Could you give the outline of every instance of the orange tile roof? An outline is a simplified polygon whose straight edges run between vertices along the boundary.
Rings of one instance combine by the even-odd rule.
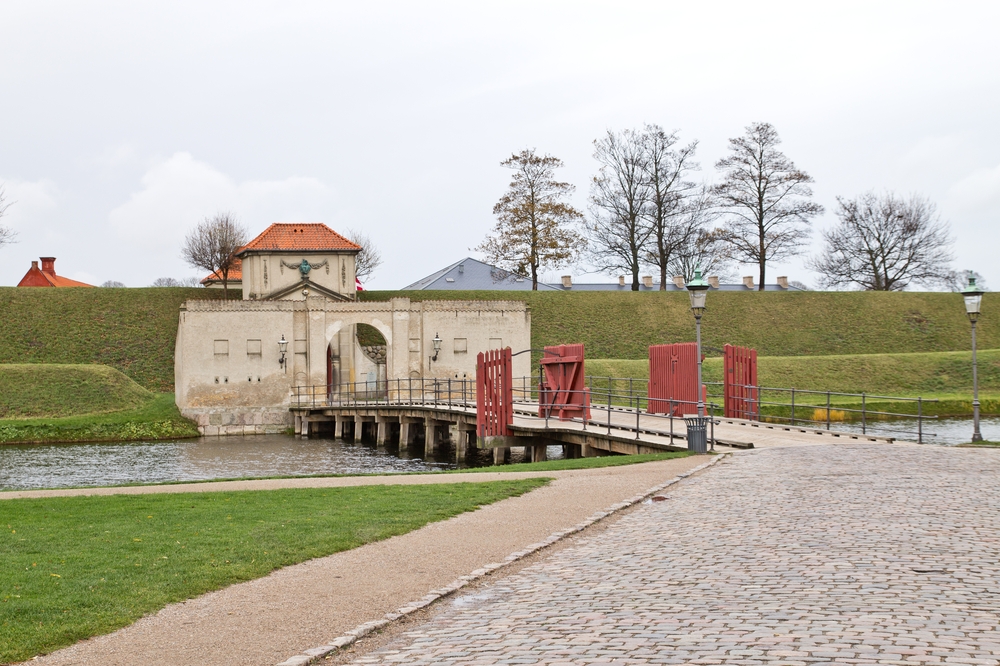
[[[240,250],[240,256],[249,251],[360,251],[361,247],[321,223],[274,223]]]
[[[88,287],[93,288],[93,285],[88,284],[57,275],[54,268],[55,258],[42,258],[43,266],[51,270],[46,270],[39,268],[37,261],[33,261],[31,267],[19,283],[17,287]]]
[[[242,279],[242,260],[237,258],[228,273],[228,282],[241,281]],[[214,282],[222,282],[222,277],[220,272],[216,271],[201,280],[201,284],[206,284]]]

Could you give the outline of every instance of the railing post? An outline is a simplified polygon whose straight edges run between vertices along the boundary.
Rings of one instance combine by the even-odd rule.
[[[863,391],[861,395],[862,399],[862,431],[863,435],[866,434],[866,395]]]
[[[673,446],[674,442],[674,403],[671,397],[669,407],[669,416],[670,438],[670,445]]]
[[[917,401],[918,411],[918,444],[922,444],[922,398],[918,397]]]
[[[709,403],[710,424],[711,428],[710,436],[711,440],[711,451],[714,451],[715,444],[714,433],[714,403]]]
[[[611,428],[611,398],[610,381],[610,377],[609,379],[608,402],[608,411],[607,432],[610,436]]]
[[[827,430],[829,431],[831,427],[831,416],[830,412],[831,406],[831,392],[827,390],[826,418],[827,424]]]
[[[791,389],[791,424],[794,428],[795,420],[795,390],[793,386]]]
[[[636,414],[636,437],[637,441],[640,437],[639,433],[640,431],[640,411],[638,401],[637,402],[635,410]]]

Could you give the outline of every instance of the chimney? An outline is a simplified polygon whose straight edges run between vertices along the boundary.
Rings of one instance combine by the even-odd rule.
[[[41,270],[44,272],[56,275],[54,267],[55,257],[40,257],[42,265]]]
[[[744,276],[742,279],[744,286],[749,289],[754,289],[755,287],[753,280],[753,276]]]
[[[685,281],[683,276],[679,275],[673,277],[673,282],[675,286],[679,289],[685,289]]]
[[[37,261],[33,261],[31,263],[33,271],[38,269],[38,263]]]
[[[650,275],[646,275],[641,277],[643,286],[650,289],[653,288],[653,277]]]
[[[459,264],[458,268],[458,272],[459,274],[463,274],[464,272],[464,264]]]
[[[566,289],[572,288],[572,277],[569,275],[565,275],[561,277],[562,286]]]
[[[618,281],[618,285],[623,288],[626,284],[626,280],[625,276],[621,275],[623,276],[619,276]]]
[[[789,287],[788,280],[787,276],[780,276],[776,278],[778,286],[782,289],[788,289]]]
[[[711,288],[719,289],[720,284],[718,276],[708,276],[706,279],[709,284]]]

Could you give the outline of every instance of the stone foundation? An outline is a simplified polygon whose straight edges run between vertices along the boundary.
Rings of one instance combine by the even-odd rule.
[[[182,415],[196,422],[199,432],[206,436],[224,436],[281,433],[292,427],[294,422],[291,412],[286,408],[191,408],[181,410]]]

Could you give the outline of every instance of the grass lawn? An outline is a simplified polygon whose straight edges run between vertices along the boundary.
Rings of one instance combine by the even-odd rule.
[[[1000,442],[981,441],[979,442],[971,442],[957,445],[960,447],[981,448],[1000,448]]]
[[[397,535],[544,485],[547,478],[512,481],[410,486],[374,486],[350,488],[76,497],[0,501],[0,663],[20,661],[126,625],[166,605],[236,583],[264,576],[275,569]]]
[[[154,394],[139,385],[114,368],[96,364],[0,364],[0,419],[57,418],[88,414],[97,414],[141,408],[154,399]]]
[[[136,409],[101,414],[90,414],[59,418],[9,419],[0,420],[0,444],[9,443],[78,442],[149,440],[199,437],[196,425],[181,415],[176,407],[173,393],[154,394],[151,400]]]

